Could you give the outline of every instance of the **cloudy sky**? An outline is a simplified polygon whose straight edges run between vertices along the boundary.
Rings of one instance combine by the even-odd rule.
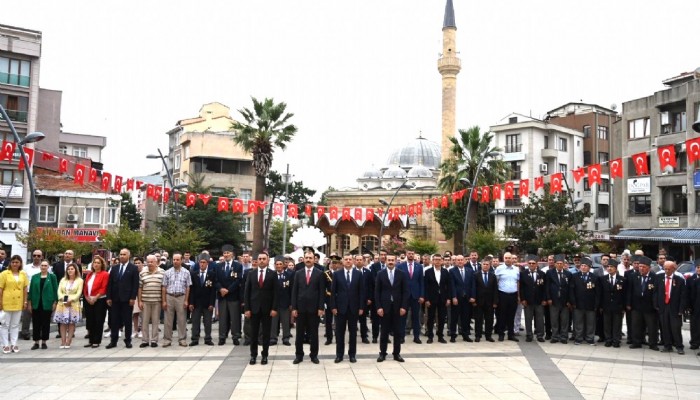
[[[439,143],[441,126],[441,86],[436,64],[441,44],[445,0],[285,0],[111,1],[3,0],[0,23],[43,31],[41,87],[63,91],[62,121],[65,131],[106,136],[105,170],[128,177],[158,171],[158,161],[144,159],[146,154],[167,148],[166,133],[178,120],[196,116],[202,104],[216,100],[231,107],[234,118],[239,116],[236,110],[251,105],[250,96],[286,102],[300,131],[286,151],[276,153],[273,167],[281,172],[288,162],[295,179],[320,192],[329,186],[349,188],[366,168],[383,166],[391,150],[421,134]],[[662,90],[661,80],[700,67],[697,45],[698,0],[670,0],[662,3],[626,0],[574,2],[555,0],[508,0],[476,1],[454,0],[457,26],[457,47],[464,67],[458,77],[457,128],[495,125],[511,111],[541,117],[547,111],[568,102],[581,100],[608,107]]]

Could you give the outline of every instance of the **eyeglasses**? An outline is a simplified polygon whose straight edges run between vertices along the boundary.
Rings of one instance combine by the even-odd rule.
[[[42,257],[42,255],[38,254],[34,254],[31,256],[36,257]]]

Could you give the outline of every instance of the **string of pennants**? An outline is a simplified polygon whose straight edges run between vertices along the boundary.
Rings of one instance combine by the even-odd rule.
[[[528,197],[530,192],[530,178],[491,185],[469,188],[411,204],[398,206],[388,210],[387,219],[391,221],[400,219],[401,216],[421,216],[423,212],[423,204],[427,209],[448,208],[450,200],[454,204],[461,200],[470,188],[473,200],[485,203],[501,199],[509,200],[515,197],[515,185],[518,184],[518,197]],[[102,171],[80,164],[42,150],[25,148],[30,167],[33,164],[35,153],[40,153],[43,161],[58,159],[58,173],[68,174],[72,163],[74,183],[83,186],[87,183],[98,183],[104,192],[116,192],[141,190],[143,182]],[[576,183],[587,176],[591,186],[602,184],[602,165],[609,164],[609,178],[623,178],[623,159],[629,157],[623,157],[604,162],[549,175],[549,190],[551,194],[562,193],[562,181],[565,173],[571,172]],[[254,214],[266,208],[269,202],[215,196],[187,191],[185,201],[186,207],[194,207],[199,200],[205,205],[216,198],[218,212],[226,212]],[[343,207],[306,204],[303,211],[308,217],[312,216],[314,206],[319,217],[328,213],[331,220],[373,221],[376,213],[383,220],[384,209],[379,208]],[[662,173],[668,166],[676,168],[676,147],[677,143],[656,148],[660,169]],[[179,201],[179,192],[172,193],[171,189],[160,185],[146,184],[146,197],[155,201],[168,202],[173,194],[175,200]],[[654,152],[651,150],[630,155],[637,176],[650,174],[647,155]],[[700,137],[685,140],[688,165],[700,160]],[[13,161],[17,143],[4,141],[0,155],[0,161]],[[301,210],[298,204],[287,204],[287,215],[292,218],[298,218]],[[545,188],[545,176],[532,177],[535,192]],[[282,217],[284,212],[284,204],[275,202],[272,207],[272,215]],[[24,160],[20,157],[18,168],[24,170]]]

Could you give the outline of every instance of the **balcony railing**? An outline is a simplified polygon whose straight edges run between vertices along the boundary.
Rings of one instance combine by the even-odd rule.
[[[510,180],[520,180],[521,178],[521,172],[523,171],[517,170],[511,170],[510,173]]]
[[[521,143],[518,143],[514,144],[507,144],[505,147],[505,151],[506,153],[510,153],[521,152],[522,148],[522,144]]]
[[[30,86],[30,77],[21,75],[11,74],[0,72],[0,84],[7,84],[28,87]]]
[[[27,111],[12,110],[6,109],[7,114],[12,121],[18,122],[22,122],[27,123],[28,113]],[[4,119],[1,116],[0,119]]]

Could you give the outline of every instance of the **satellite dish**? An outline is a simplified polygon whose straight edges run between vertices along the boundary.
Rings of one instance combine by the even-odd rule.
[[[610,108],[612,109],[610,110],[616,111],[617,107],[617,106],[614,102],[613,104],[611,104]]]

